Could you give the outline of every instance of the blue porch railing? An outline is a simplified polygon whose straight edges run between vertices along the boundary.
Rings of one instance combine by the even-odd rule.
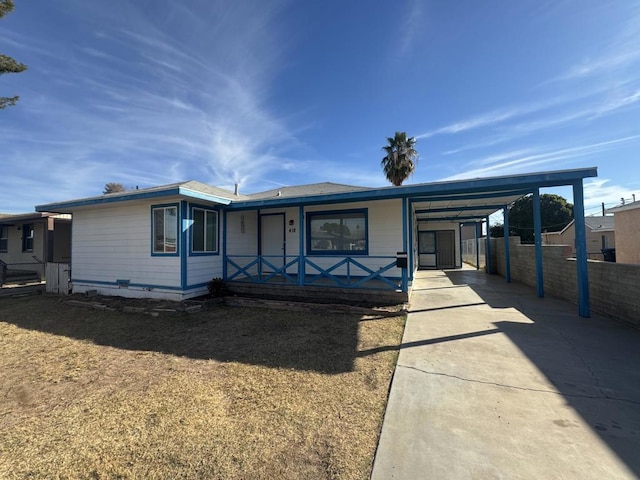
[[[378,289],[407,291],[407,269],[403,268],[397,271],[396,257],[382,256],[353,257],[349,256],[328,256],[302,257],[302,266],[300,256],[254,255],[228,255],[226,259],[226,281],[240,281],[261,284],[285,284],[303,286],[318,286],[361,289]]]

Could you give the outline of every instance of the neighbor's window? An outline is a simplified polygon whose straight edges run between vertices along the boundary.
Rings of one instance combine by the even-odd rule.
[[[313,212],[307,213],[307,235],[308,241],[307,246],[309,254],[345,254],[352,255],[357,254],[366,255],[368,251],[367,220],[367,209],[361,210],[351,210],[328,212]]]
[[[7,252],[8,244],[8,231],[9,227],[5,225],[0,225],[0,252]]]
[[[156,207],[152,208],[153,249],[153,253],[161,254],[165,253],[174,254],[178,252],[177,248],[178,228],[178,206],[167,206],[165,207]]]
[[[218,213],[214,211],[197,208],[193,208],[192,213],[193,222],[192,231],[192,252],[197,253],[216,253],[218,249],[218,241],[217,237],[218,227]]]
[[[23,236],[22,234],[23,248],[23,252],[29,252],[33,251],[34,232],[33,228],[33,224],[25,224],[22,226]]]

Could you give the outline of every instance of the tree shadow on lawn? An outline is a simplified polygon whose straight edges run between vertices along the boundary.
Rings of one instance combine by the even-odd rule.
[[[152,351],[196,359],[212,359],[222,362],[235,362],[332,374],[353,371],[358,351],[358,331],[361,315],[351,314],[312,312],[298,312],[252,308],[236,308],[220,306],[194,314],[162,314],[157,317],[143,314],[114,311],[102,311],[66,305],[55,297],[44,296],[21,301],[8,301],[0,306],[0,321],[11,323],[19,327],[92,342],[96,344],[129,350]]]

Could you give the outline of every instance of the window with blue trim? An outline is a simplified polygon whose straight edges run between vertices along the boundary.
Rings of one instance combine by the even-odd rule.
[[[152,208],[152,220],[153,224],[152,228],[153,236],[153,254],[174,254],[178,253],[178,207],[174,205],[171,206],[156,207]]]
[[[218,249],[218,212],[199,208],[193,208],[192,213],[193,224],[191,229],[192,235],[192,253],[217,253]]]
[[[366,255],[368,251],[367,216],[367,210],[350,210],[326,212],[307,212],[307,248],[309,254],[350,255]]]

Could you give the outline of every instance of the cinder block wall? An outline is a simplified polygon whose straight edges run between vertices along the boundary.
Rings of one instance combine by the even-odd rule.
[[[592,311],[640,326],[640,294],[638,288],[640,284],[640,265],[605,262],[588,260],[588,267],[590,300]],[[557,297],[577,304],[577,275],[575,259],[567,258],[571,253],[571,247],[560,245],[544,245],[543,250],[543,270],[545,295]],[[520,282],[535,288],[537,286],[535,260],[535,249],[533,245],[520,245],[520,237],[512,237],[509,244],[512,281]],[[504,239],[492,239],[492,263],[497,266],[497,273],[505,277]]]

